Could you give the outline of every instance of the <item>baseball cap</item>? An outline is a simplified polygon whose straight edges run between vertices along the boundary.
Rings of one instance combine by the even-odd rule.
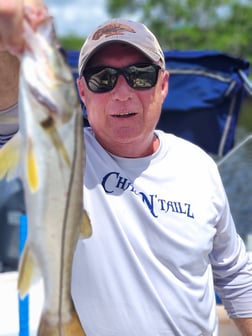
[[[97,50],[106,45],[115,42],[120,42],[125,43],[134,47],[140,51],[144,54],[151,60],[156,63],[161,61],[161,65],[164,70],[165,66],[165,61],[163,52],[160,46],[158,41],[155,36],[144,24],[137,22],[129,20],[123,19],[110,19],[100,26],[89,35],[82,47],[80,52],[78,68],[79,72],[79,75],[81,75],[87,63],[92,56]]]

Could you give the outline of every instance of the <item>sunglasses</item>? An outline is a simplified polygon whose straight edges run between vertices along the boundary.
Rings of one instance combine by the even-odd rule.
[[[125,67],[121,68],[117,68],[108,66],[101,66],[88,68],[84,70],[83,75],[88,87],[92,92],[97,93],[103,93],[111,91],[116,85],[119,75],[123,75],[129,86],[134,89],[138,90],[142,90],[149,89],[155,86],[157,82],[158,73],[161,68],[160,66],[155,64],[150,64],[135,64]]]

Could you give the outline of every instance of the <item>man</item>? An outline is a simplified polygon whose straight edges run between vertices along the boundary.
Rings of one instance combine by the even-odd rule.
[[[114,19],[100,25],[89,37],[80,52],[78,86],[81,99],[86,106],[90,128],[85,128],[85,140],[87,156],[84,191],[84,205],[89,214],[94,232],[89,240],[79,240],[75,253],[72,277],[72,296],[83,327],[87,335],[212,335],[216,332],[217,322],[215,307],[214,284],[229,314],[233,318],[243,335],[252,335],[252,266],[245,251],[244,244],[237,235],[223,187],[215,164],[201,149],[172,135],[155,130],[161,112],[162,104],[167,94],[169,73],[165,68],[164,55],[155,37],[144,25],[131,21]],[[5,25],[0,26],[2,47],[15,52],[23,48],[22,37],[4,37]],[[20,18],[20,10],[13,7],[8,16]],[[6,17],[6,10],[1,10],[0,16]]]

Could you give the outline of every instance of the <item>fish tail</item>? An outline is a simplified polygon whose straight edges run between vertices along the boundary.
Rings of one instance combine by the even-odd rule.
[[[86,334],[83,329],[77,314],[75,310],[74,309],[72,320],[66,323],[62,323],[54,326],[50,325],[51,324],[47,322],[46,316],[42,315],[42,317],[40,323],[38,332],[37,336],[73,336],[71,335],[78,336],[86,336]]]

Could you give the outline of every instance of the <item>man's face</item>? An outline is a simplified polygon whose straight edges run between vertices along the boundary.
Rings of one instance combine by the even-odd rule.
[[[123,76],[120,75],[115,87],[111,91],[103,93],[95,93],[89,90],[83,77],[78,80],[78,84],[80,95],[86,107],[88,116],[88,121],[101,145],[113,152],[110,146],[117,147],[128,145],[139,145],[153,136],[153,132],[160,116],[162,104],[166,96],[168,89],[168,72],[159,70],[157,84],[152,88],[144,90],[137,90],[130,87]],[[122,44],[112,44],[98,51],[92,58],[88,67],[104,66],[104,65],[118,68],[140,63],[152,63],[149,59],[136,49],[132,47]]]

